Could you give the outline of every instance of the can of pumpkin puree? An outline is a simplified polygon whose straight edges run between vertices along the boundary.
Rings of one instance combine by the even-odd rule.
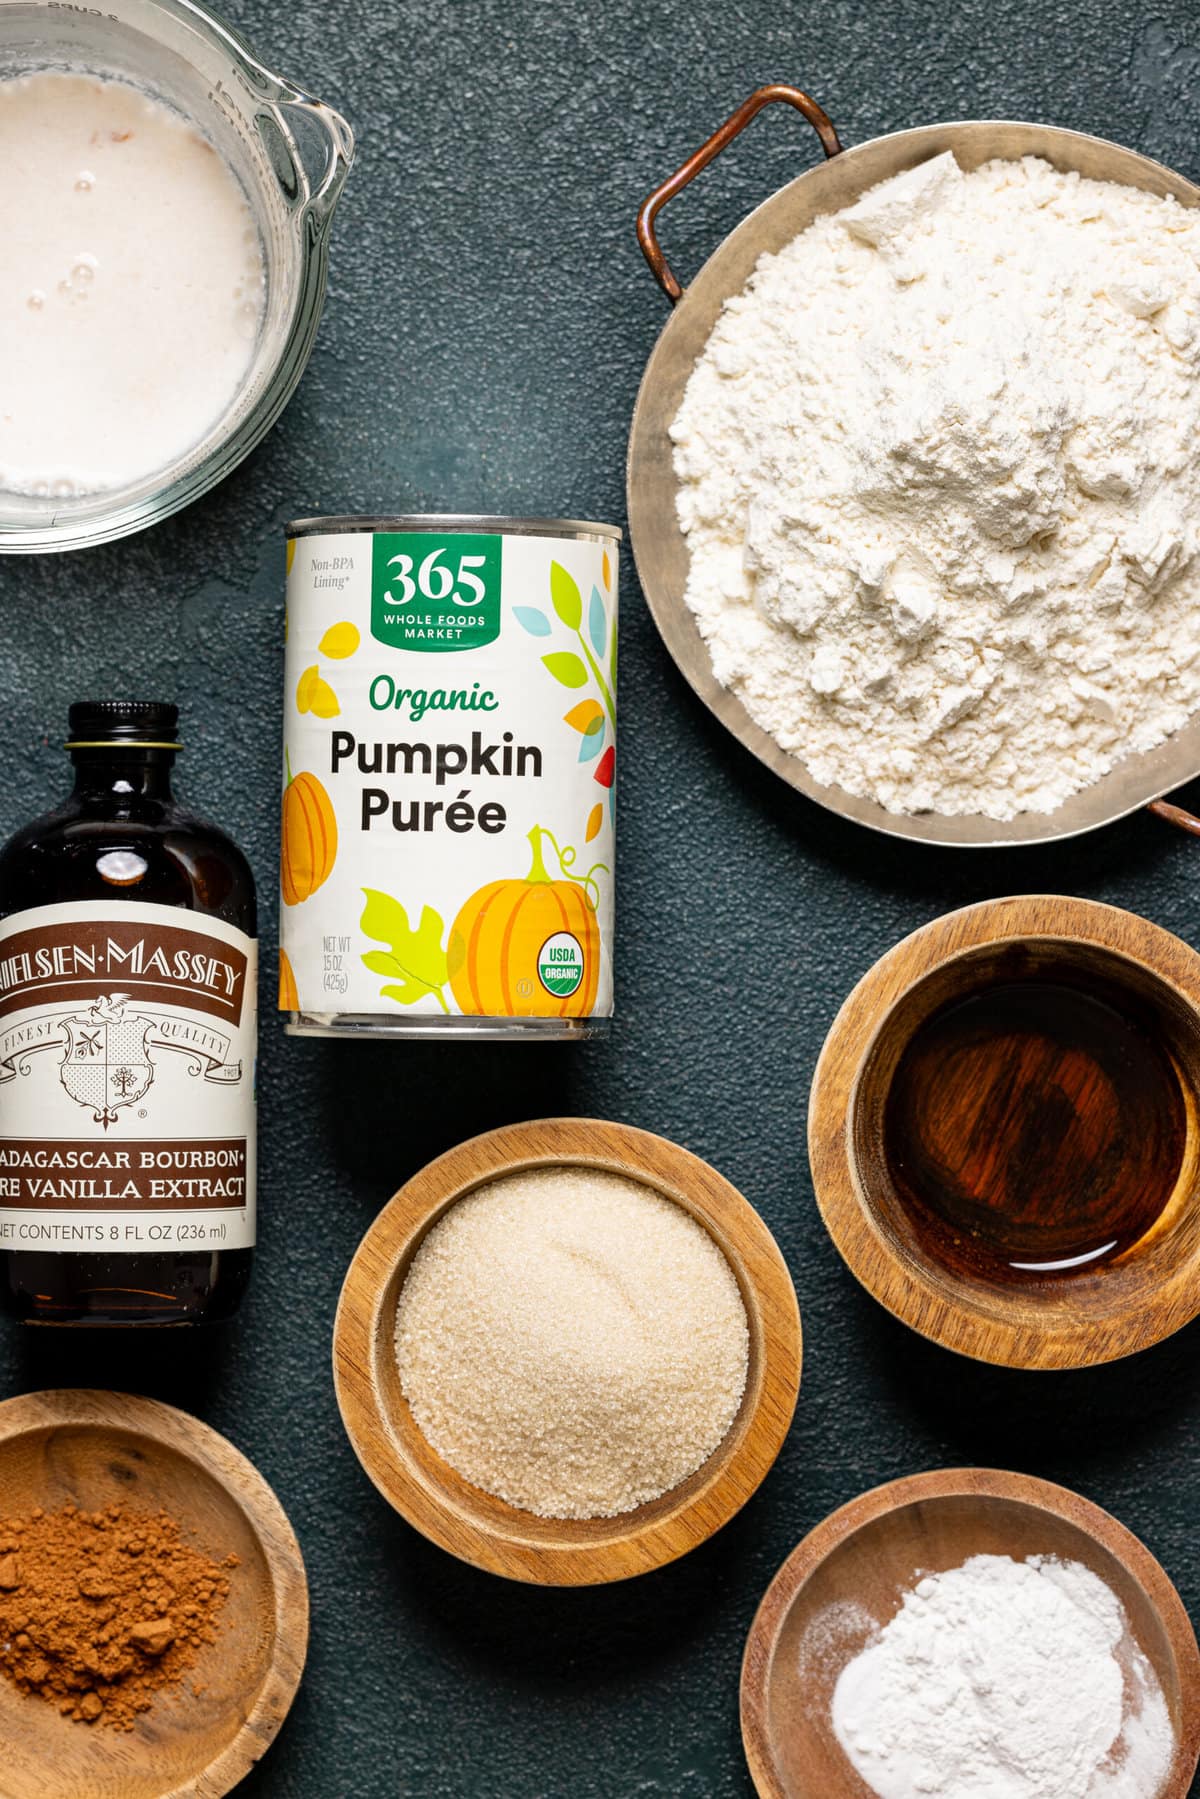
[[[611,1014],[613,985],[615,682],[619,529],[606,525],[553,520],[452,515],[308,518],[289,525],[281,865],[280,1005],[293,1035],[581,1038],[602,1029]]]

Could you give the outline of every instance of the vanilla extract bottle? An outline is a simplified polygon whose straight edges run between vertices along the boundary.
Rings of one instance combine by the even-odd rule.
[[[0,1288],[5,1311],[29,1323],[67,1325],[166,1325],[221,1321],[235,1313],[250,1275],[255,1235],[256,901],[250,865],[227,835],[178,806],[171,789],[178,710],[162,702],[98,701],[72,705],[68,746],[75,769],[75,788],[62,805],[19,831],[0,852]]]

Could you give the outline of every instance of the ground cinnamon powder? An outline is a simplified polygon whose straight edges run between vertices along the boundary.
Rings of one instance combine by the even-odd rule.
[[[138,1714],[149,1709],[158,1690],[178,1683],[193,1665],[201,1646],[216,1639],[219,1615],[230,1590],[229,1571],[238,1565],[232,1554],[219,1564],[184,1540],[182,1526],[166,1513],[140,1513],[117,1506],[90,1513],[69,1505],[53,1514],[39,1508],[25,1518],[0,1520],[0,1670],[23,1692],[35,1693],[75,1720],[131,1730]]]

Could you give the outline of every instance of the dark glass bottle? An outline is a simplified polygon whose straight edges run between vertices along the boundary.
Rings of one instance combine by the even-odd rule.
[[[159,1325],[221,1321],[235,1313],[250,1275],[254,1236],[255,889],[247,859],[224,833],[178,806],[171,791],[178,709],[165,703],[107,701],[72,705],[68,746],[75,768],[75,789],[62,805],[16,833],[0,853],[0,1287],[6,1311],[28,1322],[73,1325]]]

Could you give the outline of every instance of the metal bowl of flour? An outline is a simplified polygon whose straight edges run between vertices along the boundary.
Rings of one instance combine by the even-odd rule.
[[[990,160],[1038,156],[1057,168],[1200,206],[1200,188],[1152,160],[1099,138],[1051,126],[1005,121],[960,121],[917,127],[843,150],[828,115],[800,90],[779,85],[759,89],[641,208],[637,234],[647,261],[673,308],[645,370],[633,416],[627,470],[630,534],[641,585],[666,647],[698,696],[741,743],[792,786],[830,810],[891,836],[968,847],[1042,842],[1079,835],[1137,810],[1200,774],[1200,712],[1180,731],[1149,752],[1128,755],[1106,775],[1050,813],[1025,813],[1008,822],[976,815],[900,814],[814,779],[806,766],[754,722],[736,695],[717,681],[695,618],[684,601],[690,554],[676,511],[677,487],[669,428],[680,406],[688,379],[727,300],[742,290],[761,256],[778,251],[821,216],[850,206],[869,188],[940,153],[951,151],[966,171]],[[797,108],[816,130],[827,159],[775,193],[726,238],[685,291],[671,270],[656,237],[657,214],[767,105],[778,100]],[[1175,822],[1200,831],[1192,816],[1166,805],[1156,808]]]

